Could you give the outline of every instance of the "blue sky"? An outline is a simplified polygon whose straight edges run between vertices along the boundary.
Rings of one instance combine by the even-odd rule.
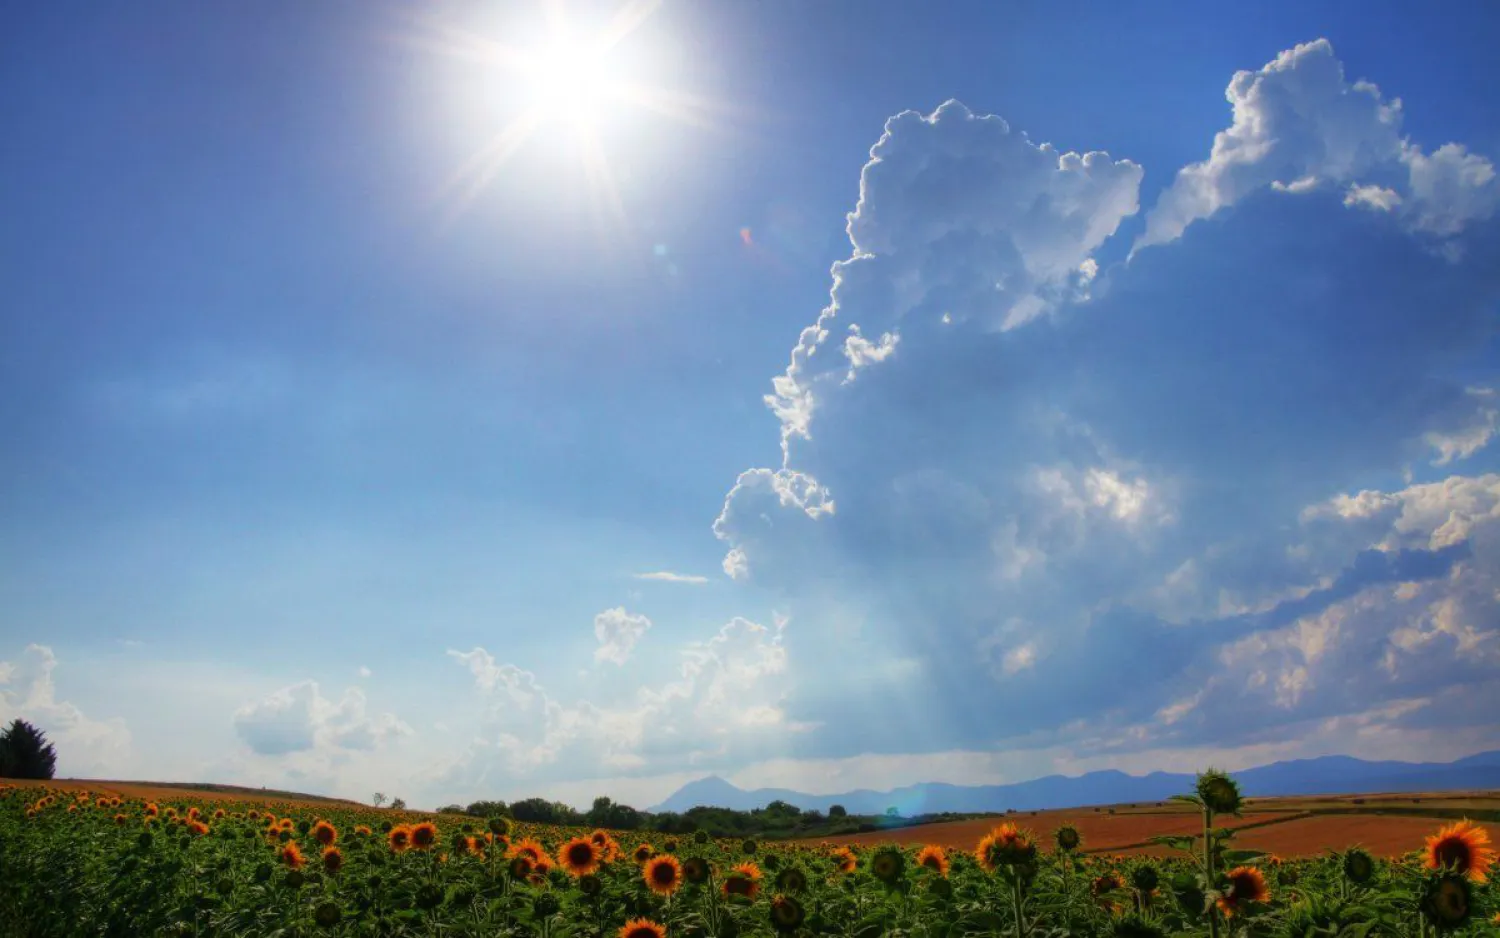
[[[0,710],[48,728],[71,775],[232,780],[365,797],[377,789],[423,804],[539,793],[579,802],[602,792],[646,806],[698,775],[824,791],[925,781],[986,782],[1097,768],[1236,766],[1320,753],[1443,759],[1497,746],[1500,498],[1495,452],[1500,103],[1492,96],[1500,15],[1469,7],[1259,5],[1254,11],[1071,4],[692,3],[568,5],[574,44],[632,22],[618,44],[557,80],[555,27],[545,4],[258,4],[253,10],[169,2],[11,13],[0,74]]]

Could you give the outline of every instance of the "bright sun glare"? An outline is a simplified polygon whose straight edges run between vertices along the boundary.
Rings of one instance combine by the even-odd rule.
[[[489,141],[461,166],[450,183],[461,209],[489,185],[512,154],[533,138],[544,123],[570,123],[590,190],[617,221],[623,212],[601,136],[605,119],[628,110],[654,112],[684,123],[703,125],[710,105],[702,98],[684,90],[647,85],[628,57],[620,54],[633,33],[658,9],[662,0],[626,0],[606,23],[570,23],[561,0],[546,0],[549,39],[529,48],[518,48],[486,36],[434,24],[434,35],[418,38],[441,53],[479,64],[489,73],[482,78],[502,91],[508,107],[519,100],[520,107]]]
[[[565,119],[581,126],[593,125],[608,90],[605,63],[605,51],[596,45],[562,40],[528,56],[527,76],[532,102],[549,117]]]

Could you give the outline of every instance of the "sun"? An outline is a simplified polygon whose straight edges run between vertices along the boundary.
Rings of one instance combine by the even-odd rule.
[[[527,55],[524,72],[532,105],[548,117],[567,121],[581,128],[593,128],[610,89],[607,58],[608,51],[598,44],[563,38]]]
[[[495,134],[460,166],[445,188],[444,198],[452,194],[455,212],[460,211],[496,178],[503,164],[519,149],[527,144],[557,145],[556,138],[539,133],[547,124],[572,126],[570,149],[575,150],[595,201],[618,220],[623,213],[604,139],[628,132],[636,122],[620,119],[630,112],[653,112],[682,123],[711,128],[715,123],[707,117],[720,106],[688,90],[654,85],[648,80],[650,58],[630,49],[632,37],[661,5],[662,0],[625,0],[607,20],[580,21],[567,16],[564,0],[543,0],[545,28],[533,32],[534,44],[513,44],[432,21],[412,39],[441,54],[472,63],[482,87],[493,88],[506,116],[497,123]]]

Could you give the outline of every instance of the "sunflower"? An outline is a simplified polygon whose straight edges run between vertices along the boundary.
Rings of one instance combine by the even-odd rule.
[[[647,843],[642,843],[637,846],[633,852],[633,859],[638,864],[643,864],[653,856],[655,852],[653,847]]]
[[[353,830],[354,835],[360,837],[366,837],[372,835],[372,829],[366,825],[356,825]]]
[[[585,896],[596,897],[602,893],[603,889],[603,883],[599,876],[591,873],[583,876],[579,878],[578,885],[580,890]]]
[[[1065,852],[1070,852],[1079,848],[1082,843],[1082,838],[1078,830],[1071,825],[1065,825],[1058,828],[1054,835],[1056,844],[1059,850]]]
[[[281,861],[287,866],[294,870],[299,869],[304,865],[305,860],[298,846],[295,842],[289,842],[282,847],[279,853]]]
[[[535,866],[533,859],[529,854],[522,854],[511,857],[508,869],[509,874],[513,880],[526,880],[533,874]]]
[[[606,830],[596,829],[589,835],[589,839],[601,850],[603,862],[612,862],[619,857],[621,851],[618,843]]]
[[[800,868],[788,866],[782,869],[776,876],[775,883],[777,890],[782,893],[799,893],[804,891],[808,885],[806,876]]]
[[[1216,904],[1226,917],[1231,917],[1247,902],[1266,902],[1270,894],[1263,875],[1260,870],[1254,867],[1242,866],[1231,869],[1227,875],[1228,886],[1222,893]]]
[[[158,816],[160,812],[158,806],[154,803],[147,803],[145,806],[144,811],[147,816],[154,817]]]
[[[800,902],[791,896],[783,895],[777,895],[770,902],[769,915],[772,926],[776,931],[787,933],[796,931],[803,923],[805,919],[805,911]]]
[[[1106,872],[1092,881],[1090,889],[1091,895],[1096,899],[1106,897],[1111,893],[1124,888],[1124,884],[1118,875],[1113,872]]]
[[[689,883],[697,885],[706,881],[711,873],[706,861],[700,857],[689,857],[683,864],[683,877]]]
[[[939,876],[947,877],[950,867],[950,862],[945,849],[937,845],[926,845],[916,854],[916,863],[918,867],[936,872]]]
[[[684,878],[683,867],[674,855],[663,854],[647,861],[643,867],[643,878],[647,887],[653,892],[663,896],[669,896],[681,886]]]
[[[980,841],[975,852],[976,861],[987,872],[993,872],[1000,866],[1018,866],[1029,862],[1035,858],[1036,847],[1028,835],[1013,824],[1006,823],[997,827]]]
[[[873,875],[884,884],[891,885],[900,880],[905,868],[905,855],[896,847],[882,847],[875,854],[871,861],[870,868]]]
[[[1136,914],[1132,913],[1114,920],[1108,933],[1109,938],[1165,938],[1165,933],[1161,927]]]
[[[1157,869],[1148,862],[1143,862],[1131,869],[1131,885],[1143,895],[1150,895],[1159,885],[1160,877]]]
[[[639,918],[627,921],[617,932],[617,938],[666,938],[666,930],[660,925],[650,920],[643,918]]]
[[[192,836],[205,836],[209,831],[208,825],[199,820],[188,821],[187,830]]]
[[[1466,819],[1441,829],[1438,833],[1427,838],[1426,843],[1427,854],[1426,867],[1431,870],[1448,870],[1480,883],[1486,882],[1486,874],[1495,859],[1495,851],[1489,848],[1490,840],[1487,831]]]
[[[213,820],[221,820],[226,817],[226,813],[224,809],[217,809],[213,815]]]
[[[1211,768],[1197,777],[1196,792],[1198,797],[1209,810],[1218,814],[1238,814],[1242,803],[1242,797],[1237,783],[1224,772]]]
[[[311,829],[311,835],[316,842],[325,847],[331,846],[336,842],[338,834],[334,825],[325,820],[318,820]]]
[[[835,869],[841,873],[852,873],[856,869],[858,860],[856,855],[849,847],[839,847],[832,852],[831,857],[834,861]]]
[[[408,849],[411,845],[411,829],[405,825],[398,825],[391,828],[387,835],[388,844],[392,850],[399,853]]]
[[[253,809],[247,812],[246,817],[251,820],[259,820],[261,814],[256,810]],[[148,804],[148,809],[155,807]]]
[[[762,875],[760,869],[753,863],[747,862],[734,867],[726,876],[722,888],[726,896],[741,896],[749,900],[753,900],[759,891],[759,882]]]
[[[116,813],[113,818],[114,822],[117,826],[122,826],[127,822],[127,817],[122,813]]]
[[[1355,847],[1347,851],[1344,855],[1342,863],[1343,872],[1350,882],[1360,886],[1367,883],[1374,877],[1376,870],[1376,862],[1370,854],[1361,848]]]
[[[1429,881],[1422,897],[1421,908],[1425,917],[1441,931],[1456,929],[1467,923],[1472,911],[1473,896],[1470,882],[1465,876],[1454,873],[1447,873]]]
[[[420,850],[428,850],[437,844],[439,838],[436,826],[429,822],[422,822],[411,828],[411,841],[413,848]]]
[[[341,870],[344,862],[343,854],[338,847],[330,845],[324,848],[321,854],[321,861],[324,869],[331,874],[336,874]]]
[[[601,850],[590,838],[577,837],[566,842],[558,849],[557,856],[558,863],[570,874],[576,877],[595,872],[599,868]]]
[[[546,850],[541,843],[533,839],[528,838],[512,845],[507,852],[507,858],[526,856],[534,866],[546,856]]]

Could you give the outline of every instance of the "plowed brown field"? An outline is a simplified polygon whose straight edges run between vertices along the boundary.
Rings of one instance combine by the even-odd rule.
[[[134,782],[99,780],[66,780],[38,781],[14,779],[5,779],[4,784],[41,786],[70,791],[84,790],[95,793],[113,793],[127,798],[174,801],[188,798],[215,801],[243,801],[267,803],[274,802],[311,805],[335,803],[348,805],[354,803],[340,799],[324,798],[296,793],[226,786],[214,786],[207,788]]]
[[[1500,810],[1500,795],[1492,791],[1420,795],[1324,796],[1255,800],[1242,817],[1217,818],[1216,826],[1240,829],[1234,845],[1287,857],[1314,855],[1359,844],[1381,856],[1395,856],[1422,848],[1425,837],[1457,818],[1367,814],[1321,814],[1317,811],[1380,810],[1461,812]],[[1083,834],[1085,851],[1097,853],[1166,855],[1170,849],[1145,843],[1153,836],[1198,834],[1202,830],[1200,816],[1178,802],[1165,805],[1119,806],[1116,814],[1100,813],[1091,808],[1050,811],[931,824],[833,838],[840,843],[871,845],[876,843],[937,844],[953,849],[969,850],[993,827],[1008,820],[1035,832],[1049,846],[1057,828],[1070,823]],[[1493,841],[1500,841],[1500,824],[1484,823]]]

